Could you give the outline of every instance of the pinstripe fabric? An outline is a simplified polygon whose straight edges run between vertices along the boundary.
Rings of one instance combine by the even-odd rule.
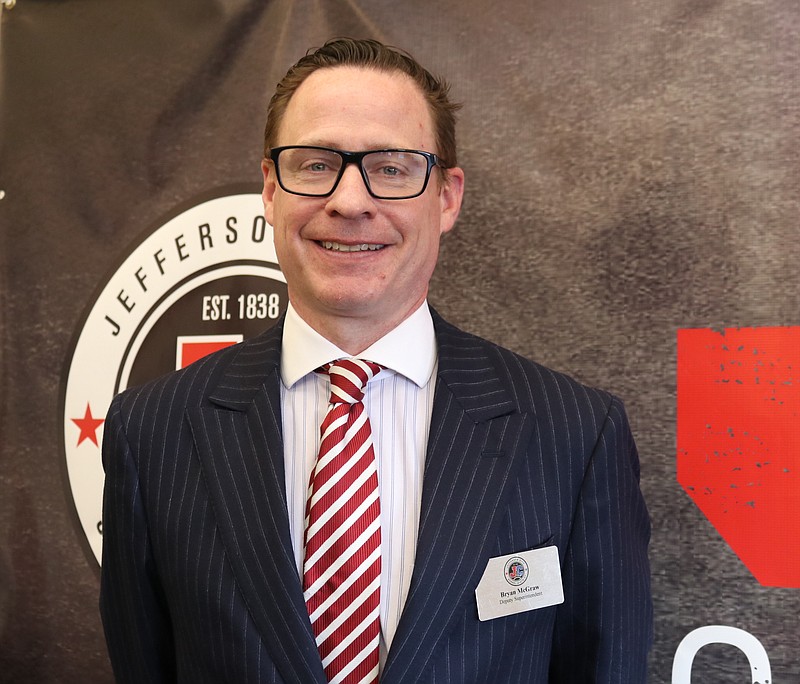
[[[620,401],[449,326],[434,314],[440,355],[426,462],[416,560],[409,593],[383,672],[382,684],[415,682],[644,683],[652,620],[647,559],[649,520],[638,486],[638,458]],[[289,536],[284,485],[278,368],[281,329],[279,325],[262,336],[212,356],[182,371],[120,396],[112,404],[105,428],[104,459],[106,471],[101,607],[114,669],[120,681],[241,682],[325,682],[307,616]],[[566,597],[562,605],[484,622],[478,622],[473,591],[489,558],[549,544],[558,548]]]

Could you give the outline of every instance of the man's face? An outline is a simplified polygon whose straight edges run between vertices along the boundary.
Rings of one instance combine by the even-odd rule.
[[[288,194],[279,187],[272,163],[263,163],[265,216],[274,229],[276,252],[288,284],[290,298],[297,311],[313,327],[324,329],[331,316],[390,330],[416,309],[425,297],[438,254],[440,235],[452,228],[459,211],[463,189],[463,174],[459,168],[450,170],[450,181],[444,184],[435,167],[425,192],[417,198],[401,200],[379,200],[369,194],[356,165],[347,166],[333,195],[321,199]],[[292,96],[278,130],[277,145],[316,145],[351,151],[391,148],[402,148],[437,153],[433,123],[425,99],[412,80],[403,74],[351,67],[333,67],[313,72]],[[381,246],[377,249],[348,251],[357,245]]]

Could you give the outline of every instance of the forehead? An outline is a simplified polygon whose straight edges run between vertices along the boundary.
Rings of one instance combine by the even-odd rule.
[[[278,130],[278,145],[301,144],[324,145],[352,150],[368,149],[378,147],[402,147],[435,152],[432,115],[422,91],[410,77],[400,72],[358,67],[338,66],[314,71],[297,89],[288,104]]]

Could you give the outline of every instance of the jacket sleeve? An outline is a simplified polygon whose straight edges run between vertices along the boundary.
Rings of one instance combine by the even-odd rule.
[[[565,600],[557,612],[549,679],[552,683],[645,684],[647,677],[647,659],[652,640],[653,618],[647,550],[650,536],[650,520],[639,486],[639,464],[637,451],[623,407],[617,399],[612,399],[585,472],[577,501],[569,543],[562,567]]]
[[[103,502],[103,543],[100,596],[100,608],[109,654],[117,682],[162,682],[175,681],[175,663],[170,620],[154,563],[147,521],[134,454],[129,443],[121,408],[122,403],[119,396],[113,400],[106,419],[103,443],[103,462],[106,475]]]

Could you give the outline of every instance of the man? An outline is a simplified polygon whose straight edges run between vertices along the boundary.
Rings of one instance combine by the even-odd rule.
[[[291,300],[285,319],[263,334],[115,399],[107,417],[104,444],[106,478],[101,606],[114,672],[121,682],[300,682],[395,682],[645,682],[652,619],[647,554],[649,519],[638,486],[638,457],[620,401],[452,327],[425,302],[442,234],[452,229],[461,205],[465,176],[456,163],[454,112],[446,87],[405,54],[372,41],[339,39],[302,58],[282,80],[270,104],[265,135],[264,205]],[[355,450],[364,468],[345,496],[329,493],[319,474],[332,459]],[[340,375],[369,381],[341,414],[359,427],[329,440]],[[328,534],[312,551],[312,538]]]

